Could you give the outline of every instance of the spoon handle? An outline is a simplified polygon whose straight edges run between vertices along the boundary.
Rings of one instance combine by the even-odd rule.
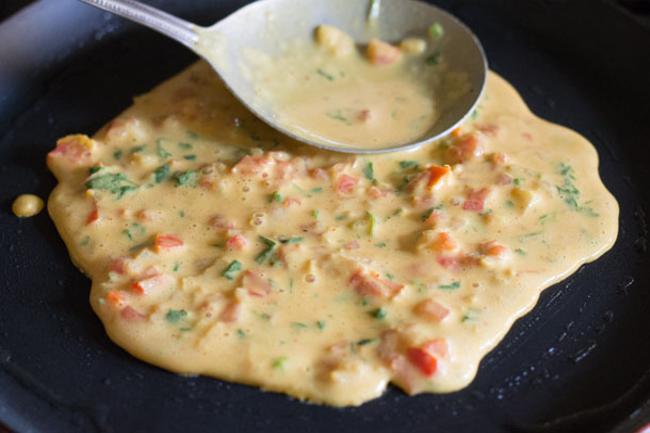
[[[146,26],[163,34],[179,42],[194,50],[199,37],[196,31],[197,26],[163,11],[134,0],[81,0],[81,1]]]

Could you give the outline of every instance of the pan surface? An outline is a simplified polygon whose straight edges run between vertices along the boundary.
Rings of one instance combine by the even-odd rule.
[[[242,432],[590,432],[629,431],[650,417],[650,263],[647,222],[650,155],[650,29],[603,0],[438,0],[434,2],[462,19],[477,33],[485,48],[492,68],[514,84],[537,115],[579,131],[595,144],[601,158],[600,176],[621,205],[621,231],[614,249],[560,284],[545,290],[535,310],[517,322],[504,341],[483,361],[476,379],[467,389],[451,394],[408,397],[396,390],[358,408],[338,409],[308,405],[281,395],[211,379],[179,377],[136,360],[110,342],[87,302],[90,282],[73,267],[47,213],[23,221],[11,216],[10,205],[15,195],[29,191],[45,198],[55,184],[43,161],[57,137],[74,132],[92,132],[129,105],[132,96],[144,92],[195,60],[188,50],[156,34],[70,0],[42,0],[0,25],[0,346],[0,420],[18,432]],[[209,24],[242,6],[245,1],[153,0],[148,2],[201,24]]]

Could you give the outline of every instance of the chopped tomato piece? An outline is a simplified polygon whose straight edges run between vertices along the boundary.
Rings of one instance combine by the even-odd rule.
[[[504,246],[499,244],[495,241],[491,241],[479,245],[479,251],[483,254],[488,256],[497,257],[502,255],[507,252],[507,248]]]
[[[449,352],[447,340],[444,338],[437,338],[427,342],[422,345],[422,348],[429,353],[434,355],[438,355],[442,357],[446,357]]]
[[[144,321],[147,317],[130,306],[126,306],[121,310],[120,314],[122,318],[128,321]]]
[[[344,174],[338,177],[337,182],[336,188],[339,193],[352,193],[357,185],[359,179],[356,177]]]
[[[351,284],[360,295],[365,296],[369,295],[376,296],[383,296],[384,292],[379,282],[370,278],[361,271],[360,270],[353,273],[349,280]]]
[[[160,220],[161,216],[162,216],[160,211],[155,210],[151,209],[140,209],[136,214],[136,218],[141,221],[148,222]]]
[[[352,250],[360,248],[360,245],[358,241],[354,240],[353,241],[347,242],[343,247],[348,250]]]
[[[494,124],[486,124],[484,125],[478,126],[477,129],[484,134],[489,136],[494,137],[496,136],[499,130],[499,126],[498,126]]]
[[[95,203],[92,210],[91,210],[86,218],[86,225],[92,224],[94,222],[100,219],[98,218],[100,217],[98,208],[96,204]]]
[[[233,300],[228,303],[220,313],[219,320],[229,323],[236,321],[239,317],[241,308],[241,304],[238,300]]]
[[[487,188],[482,188],[478,190],[471,190],[468,194],[466,199],[463,205],[463,209],[465,210],[477,212],[482,212],[484,208],[484,203],[489,194],[490,190]]]
[[[106,294],[105,299],[111,306],[116,307],[121,307],[124,303],[125,301],[123,296],[121,292],[116,290],[111,290]]]
[[[432,376],[436,372],[437,368],[437,358],[428,351],[423,348],[419,347],[413,347],[406,350],[406,355],[410,363],[414,365],[422,374],[428,377]]]
[[[437,262],[442,266],[447,269],[456,270],[460,268],[460,261],[458,257],[456,256],[441,256],[437,258]]]
[[[460,127],[456,127],[458,128],[453,129],[451,133],[451,137],[456,138],[458,138],[462,136],[462,130]]]
[[[372,64],[381,65],[386,65],[394,63],[400,59],[402,53],[399,48],[375,38],[374,38],[369,41],[367,48],[367,57]]]
[[[438,184],[443,177],[452,171],[448,165],[443,166],[433,165],[426,168],[410,180],[407,186],[407,190],[412,192],[422,185],[426,187],[427,192],[430,192],[434,186]]]
[[[505,164],[507,160],[506,154],[505,154],[501,152],[494,152],[488,155],[488,161],[494,166],[501,166]]]
[[[462,163],[480,155],[482,152],[478,136],[475,134],[466,134],[455,140],[447,150],[446,155],[446,159],[453,164]]]
[[[249,294],[253,296],[259,297],[263,297],[271,293],[272,287],[269,281],[263,277],[261,273],[254,271],[249,270],[244,273],[242,285],[247,289]]]
[[[431,246],[432,249],[438,251],[450,251],[456,249],[456,244],[453,240],[448,232],[444,231],[439,233],[434,241]]]
[[[119,257],[112,262],[110,266],[110,271],[121,275],[125,274],[127,263],[131,260],[127,257]]]
[[[388,280],[380,278],[378,273],[375,272],[365,273],[361,270],[356,270],[349,279],[350,283],[359,294],[363,296],[392,297],[399,293],[405,285]]]
[[[236,234],[228,238],[226,242],[226,248],[230,250],[242,250],[248,245],[248,241],[246,237],[240,234]]]
[[[160,252],[162,250],[167,249],[171,249],[179,247],[183,247],[184,243],[181,239],[174,235],[168,234],[156,234],[154,241],[154,248],[156,252]]]
[[[314,168],[309,171],[309,174],[312,178],[322,180],[329,180],[329,176],[328,172],[324,169],[320,168]]]
[[[300,206],[301,204],[301,200],[296,198],[290,197],[288,197],[284,199],[283,204],[286,207],[296,206]]]
[[[163,274],[159,274],[137,281],[133,282],[131,287],[133,292],[139,295],[146,295],[165,287],[165,286],[169,284],[171,280],[169,276]]]
[[[87,136],[82,134],[75,134],[66,136],[58,140],[56,148],[50,152],[49,151],[48,157],[63,157],[69,161],[75,163],[81,163],[89,159],[95,146],[95,142]]]
[[[210,218],[209,223],[210,226],[217,229],[231,229],[235,228],[235,223],[228,219],[223,215],[217,214]]]
[[[502,173],[500,174],[499,174],[496,180],[496,184],[501,185],[508,185],[512,183],[512,179],[509,175]]]
[[[437,262],[443,267],[454,271],[458,270],[462,267],[476,266],[480,263],[480,259],[477,257],[465,254],[459,254],[454,256],[441,256],[437,257]]]
[[[441,304],[436,301],[431,299],[426,300],[422,301],[415,306],[414,311],[419,315],[427,319],[435,322],[439,322],[445,319],[449,314],[450,310]]]
[[[451,171],[450,167],[447,165],[443,166],[433,165],[427,168],[428,177],[427,188],[431,188],[437,184],[441,179]]]
[[[382,198],[388,195],[388,192],[379,188],[375,186],[371,186],[368,190],[368,196],[373,199],[377,199]]]
[[[366,122],[370,120],[372,116],[372,112],[368,109],[363,109],[365,110],[360,110],[358,114],[357,115],[358,120],[359,120],[362,122]]]
[[[259,173],[272,161],[268,156],[254,156],[246,155],[236,164],[232,167],[232,172],[245,175],[251,175]]]

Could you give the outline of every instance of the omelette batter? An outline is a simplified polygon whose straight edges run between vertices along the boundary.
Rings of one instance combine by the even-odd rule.
[[[233,98],[205,63],[199,62],[142,97],[94,136],[72,135],[61,138],[46,160],[59,182],[48,202],[49,211],[76,265],[92,279],[91,302],[112,340],[140,359],[179,373],[207,375],[286,393],[301,399],[338,406],[357,405],[381,395],[390,381],[409,393],[457,391],[471,382],[482,357],[501,340],[515,320],[534,306],[541,291],[607,251],[617,237],[618,205],[599,179],[597,154],[592,145],[577,133],[534,117],[508,82],[490,72],[485,95],[473,116],[447,139],[425,145],[417,151],[360,157],[319,151],[294,142],[258,121]]]

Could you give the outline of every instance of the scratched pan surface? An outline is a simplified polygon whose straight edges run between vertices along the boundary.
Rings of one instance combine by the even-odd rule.
[[[0,26],[0,334],[0,420],[18,432],[260,432],[586,432],[628,432],[649,416],[650,380],[646,373],[650,365],[650,258],[647,251],[648,168],[650,164],[650,83],[650,31],[617,9],[598,0],[572,1],[547,0],[437,1],[469,24],[483,41],[492,66],[519,89],[536,114],[582,132],[597,146],[601,159],[601,176],[622,205],[619,241],[610,253],[544,293],[536,309],[517,322],[505,340],[484,360],[474,383],[463,391],[447,395],[426,395],[410,398],[394,389],[362,407],[342,410],[304,404],[281,395],[205,378],[183,378],[137,361],[109,341],[87,303],[89,281],[73,267],[47,213],[21,222],[9,214],[11,200],[18,192],[35,192],[45,198],[55,183],[45,168],[44,157],[58,136],[77,131],[91,133],[129,104],[131,96],[145,91],[193,61],[190,52],[163,37],[68,0],[44,0]],[[149,2],[203,24],[210,23],[244,4],[240,1],[153,1]]]

